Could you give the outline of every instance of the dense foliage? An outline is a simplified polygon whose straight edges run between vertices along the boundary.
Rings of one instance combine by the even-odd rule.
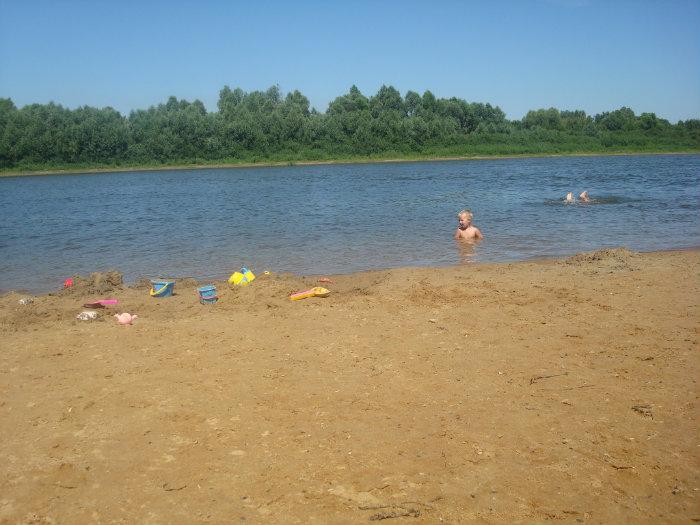
[[[354,85],[348,92],[332,101],[324,114],[310,108],[308,99],[298,90],[283,96],[278,87],[248,93],[224,87],[220,92],[217,112],[208,112],[200,101],[189,102],[172,97],[164,104],[131,112],[127,118],[111,108],[98,109],[86,106],[71,110],[56,104],[32,104],[18,109],[10,99],[0,99],[0,169],[9,170],[65,167],[134,166],[306,160],[487,155],[635,151],[683,151],[700,149],[700,120],[694,119],[672,124],[652,113],[637,115],[627,107],[589,117],[584,111],[560,111],[556,108],[532,110],[520,121],[508,121],[501,109],[490,104],[470,103],[458,98],[438,99],[428,90],[422,95],[409,90],[404,97],[393,87],[382,86],[374,96],[366,97]]]

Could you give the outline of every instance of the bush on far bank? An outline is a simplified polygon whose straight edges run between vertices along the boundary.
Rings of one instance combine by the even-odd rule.
[[[225,86],[220,93],[217,111],[208,112],[201,101],[190,102],[171,97],[164,103],[124,116],[110,107],[100,109],[84,106],[72,110],[57,104],[31,104],[18,109],[10,99],[0,99],[0,170],[77,168],[254,162],[314,161],[344,159],[529,154],[696,151],[700,149],[700,120],[693,119],[672,124],[652,113],[637,115],[628,107],[591,116],[581,110],[563,111],[553,108],[529,111],[522,120],[508,120],[500,107],[454,98],[438,99],[428,90],[422,95],[410,90],[403,96],[391,86],[382,86],[375,95],[367,97],[354,86],[345,94],[332,101],[324,114],[310,107],[308,99],[297,90],[284,96],[276,85],[265,91],[246,92]]]

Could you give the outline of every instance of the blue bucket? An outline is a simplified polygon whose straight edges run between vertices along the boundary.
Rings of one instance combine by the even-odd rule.
[[[200,303],[205,304],[213,304],[217,302],[218,298],[216,294],[216,287],[212,285],[208,285],[203,287],[198,288]]]
[[[159,298],[164,297],[168,297],[172,296],[175,283],[174,281],[151,280],[152,287],[150,291],[150,296]]]

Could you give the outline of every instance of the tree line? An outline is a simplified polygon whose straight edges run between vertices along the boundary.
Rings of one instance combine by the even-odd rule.
[[[251,162],[406,157],[605,152],[683,151],[700,149],[700,120],[694,119],[672,123],[651,113],[636,114],[627,107],[591,116],[581,110],[561,111],[555,108],[531,110],[520,120],[508,120],[500,108],[487,103],[468,102],[459,98],[437,98],[429,90],[421,94],[410,90],[403,96],[392,86],[382,86],[375,95],[366,96],[355,86],[332,101],[324,114],[311,108],[308,99],[297,90],[284,95],[276,85],[264,91],[247,92],[226,86],[220,92],[216,111],[208,112],[201,101],[188,102],[172,96],[164,103],[124,116],[110,107],[100,109],[87,106],[69,109],[57,104],[30,104],[18,109],[10,98],[0,98],[0,169],[34,169],[79,166],[99,167],[232,162]]]

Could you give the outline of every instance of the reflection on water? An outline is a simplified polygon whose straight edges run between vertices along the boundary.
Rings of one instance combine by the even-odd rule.
[[[129,283],[141,277],[190,276],[200,279],[225,278],[239,267],[302,274],[330,274],[403,266],[435,266],[488,261],[507,261],[567,255],[582,251],[622,245],[637,251],[700,246],[700,155],[675,156],[581,157],[385,164],[337,165],[244,169],[214,169],[0,178],[0,288],[45,291],[58,288],[67,276],[117,268]],[[486,239],[478,245],[454,242],[455,213],[467,207]],[[587,188],[595,202],[563,205],[566,192]]]

